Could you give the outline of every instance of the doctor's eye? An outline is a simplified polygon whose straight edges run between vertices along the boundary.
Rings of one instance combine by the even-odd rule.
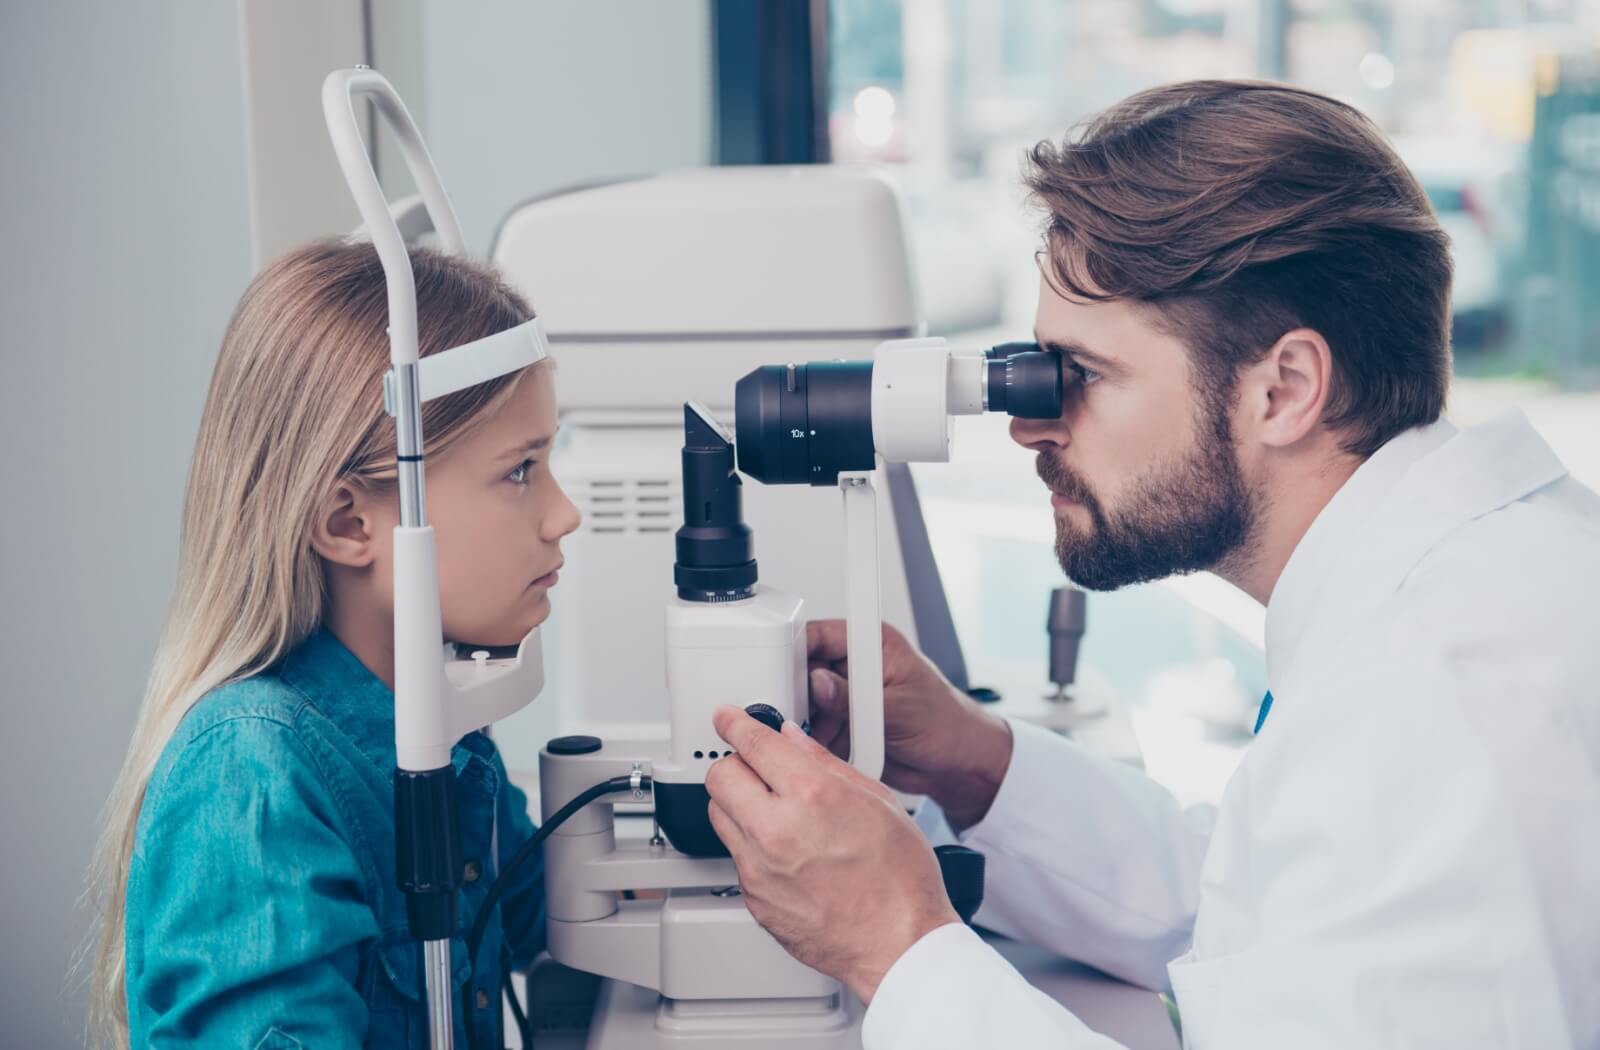
[[[526,484],[528,472],[538,461],[532,458],[527,458],[520,462],[507,476],[507,480],[519,485]]]
[[[1085,386],[1090,385],[1102,378],[1100,373],[1088,368],[1069,357],[1064,359],[1064,363],[1077,379],[1080,384]]]

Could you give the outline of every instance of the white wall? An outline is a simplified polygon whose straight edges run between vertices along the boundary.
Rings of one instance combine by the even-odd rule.
[[[425,136],[459,214],[469,248],[485,254],[498,222],[514,204],[532,195],[586,181],[709,163],[711,146],[711,32],[708,0],[477,0],[470,4],[441,0],[420,0]]]
[[[0,639],[4,723],[0,744],[0,1045],[36,1050],[81,1045],[85,999],[63,978],[87,920],[75,908],[98,811],[121,759],[172,581],[182,488],[212,360],[231,307],[250,276],[237,17],[232,3],[92,3],[81,0],[9,0],[0,6],[0,381],[0,580],[4,618]]]
[[[286,251],[312,239],[355,229],[361,221],[329,144],[321,107],[321,84],[328,71],[369,62],[362,0],[237,0],[241,27],[239,47],[244,110],[253,265],[258,269]]]

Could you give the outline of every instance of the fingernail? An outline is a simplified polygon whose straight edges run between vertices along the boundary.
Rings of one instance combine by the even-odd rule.
[[[836,687],[831,675],[824,669],[815,669],[810,673],[812,698],[817,701],[826,703],[834,699]]]

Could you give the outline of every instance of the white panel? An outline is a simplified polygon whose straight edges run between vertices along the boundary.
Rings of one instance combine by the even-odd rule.
[[[889,182],[867,170],[830,166],[784,167],[738,166],[680,171],[536,201],[508,216],[494,250],[497,263],[534,298],[553,338],[637,336],[746,335],[753,333],[837,337],[838,332],[875,333],[877,340],[907,334],[915,321],[915,306],[905,257],[906,239],[898,196]]]
[[[314,238],[347,233],[360,223],[359,216],[337,166],[322,118],[320,91],[323,79],[332,69],[367,63],[361,0],[239,0],[240,37],[249,164],[250,214],[254,261],[257,268],[289,249]]]

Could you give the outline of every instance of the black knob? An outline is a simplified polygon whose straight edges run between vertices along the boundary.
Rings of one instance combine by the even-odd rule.
[[[588,754],[601,750],[602,741],[599,737],[587,735],[572,735],[552,739],[547,745],[548,752],[553,755],[564,756]]]
[[[745,708],[745,712],[750,716],[775,732],[780,732],[785,718],[780,711],[771,705],[764,703],[752,703]]]
[[[985,858],[982,854],[965,846],[950,844],[935,847],[944,885],[951,904],[963,922],[969,924],[982,902],[984,891]]]
[[[1079,644],[1086,631],[1086,593],[1074,587],[1066,586],[1052,590],[1046,627],[1049,637],[1049,680],[1059,686],[1067,686],[1074,683],[1079,652]]]

